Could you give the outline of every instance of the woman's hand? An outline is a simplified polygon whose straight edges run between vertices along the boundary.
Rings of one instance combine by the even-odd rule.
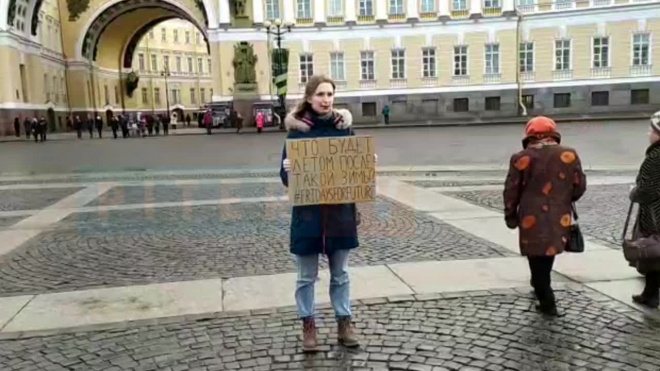
[[[282,164],[283,168],[287,173],[290,172],[291,168],[291,163],[289,159],[287,158],[283,160]]]

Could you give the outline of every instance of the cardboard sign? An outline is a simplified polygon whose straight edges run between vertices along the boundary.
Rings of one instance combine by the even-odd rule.
[[[341,204],[374,201],[376,192],[375,179],[375,148],[373,138],[368,136],[351,136],[345,137],[311,138],[307,139],[287,140],[287,157],[291,163],[291,170],[288,175],[289,185],[289,197],[294,206],[328,204]]]

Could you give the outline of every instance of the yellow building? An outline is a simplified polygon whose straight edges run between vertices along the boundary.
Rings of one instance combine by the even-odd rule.
[[[166,88],[162,65],[168,59],[170,76],[166,80],[173,108],[191,110],[207,99],[217,104],[235,101],[249,122],[251,101],[274,101],[276,92],[272,84],[270,53],[277,42],[265,31],[279,20],[283,31],[293,27],[283,37],[282,46],[290,50],[287,91],[289,103],[301,97],[302,88],[310,74],[328,74],[338,82],[337,103],[351,108],[358,121],[374,121],[384,105],[390,105],[393,120],[463,119],[516,116],[526,110],[528,114],[565,115],[653,111],[660,103],[660,64],[653,62],[659,59],[660,9],[659,1],[619,0],[429,0],[87,0],[0,0],[0,117],[4,133],[11,132],[11,119],[18,115],[42,115],[50,112],[54,122],[66,115],[110,111],[114,113],[162,111]],[[256,81],[248,95],[243,92],[244,84],[234,84],[235,45],[246,42],[254,47]],[[140,77],[137,88],[129,97],[127,87],[132,71]]]

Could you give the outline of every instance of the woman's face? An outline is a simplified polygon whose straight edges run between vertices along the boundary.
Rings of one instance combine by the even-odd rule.
[[[656,130],[653,130],[653,128],[649,128],[649,130],[648,135],[650,144],[653,144],[660,140],[660,134],[658,134]]]
[[[311,105],[312,109],[318,114],[323,115],[327,114],[331,112],[333,108],[334,96],[334,90],[332,84],[328,83],[321,83],[317,88],[315,92],[312,97],[308,98],[307,102]]]

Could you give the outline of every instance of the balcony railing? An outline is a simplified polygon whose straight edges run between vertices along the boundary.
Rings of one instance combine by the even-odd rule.
[[[405,88],[407,85],[407,79],[405,78],[394,78],[390,79],[390,86],[393,88]]]
[[[344,23],[344,17],[342,16],[329,16],[327,19],[327,23],[331,25],[339,25]]]
[[[503,15],[502,14],[502,8],[500,7],[495,7],[491,8],[484,8],[483,13],[486,16],[490,16],[490,17]]]
[[[497,73],[491,73],[489,74],[484,74],[483,79],[485,84],[486,83],[500,83],[501,81],[501,74]]]
[[[424,12],[420,14],[420,18],[424,20],[434,20],[438,17],[436,12]]]
[[[571,80],[573,76],[573,70],[557,70],[553,71],[553,80],[557,81],[566,80]]]
[[[392,14],[388,14],[388,20],[393,21],[405,21],[406,17],[407,16],[403,13],[396,13]]]
[[[335,85],[338,90],[345,90],[347,87],[347,81],[343,80],[335,80]]]
[[[358,15],[357,20],[360,23],[371,23],[375,21],[375,16],[373,15]]]
[[[296,24],[305,26],[306,25],[312,25],[313,23],[313,18],[309,17],[310,18],[307,17],[303,18],[296,18]]]
[[[595,79],[604,78],[610,78],[611,74],[611,68],[609,67],[600,67],[596,68],[592,68],[591,71],[591,77]]]
[[[470,14],[468,9],[462,9],[460,10],[452,10],[451,15],[452,18],[455,19],[463,19],[468,18]]]
[[[467,84],[470,82],[470,78],[469,75],[458,75],[452,77],[452,83],[455,84]]]
[[[652,65],[634,65],[630,67],[630,75],[633,76],[650,76],[652,73]]]
[[[592,0],[593,2],[592,1],[593,6],[608,6],[612,4],[612,0]]]
[[[433,86],[437,85],[438,81],[438,77],[422,77],[422,85],[427,86]]]
[[[537,8],[536,5],[518,5],[517,7],[518,11],[524,14],[534,13],[537,12]]]
[[[375,89],[377,85],[377,81],[375,80],[360,80],[360,89]]]
[[[554,9],[556,10],[560,10],[573,9],[575,6],[575,2],[572,0],[570,1],[563,1],[555,2],[554,5]]]
[[[525,82],[531,82],[535,81],[535,72],[531,71],[526,71],[528,72],[521,72],[520,77],[520,81]]]

